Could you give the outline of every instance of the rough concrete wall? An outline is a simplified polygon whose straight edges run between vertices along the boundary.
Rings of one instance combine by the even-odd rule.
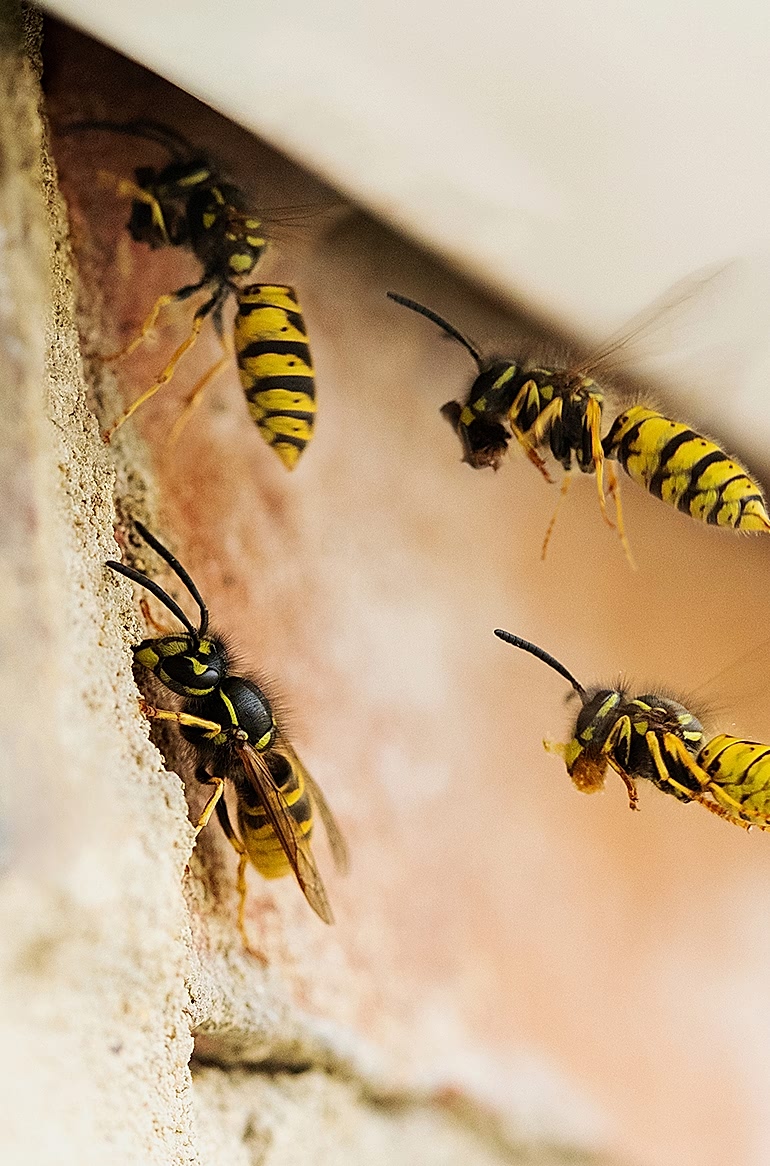
[[[4,999],[1,1054],[5,1162],[149,1162],[194,1161],[189,1096],[189,928],[180,885],[192,837],[178,780],[165,772],[136,714],[136,694],[124,641],[139,631],[132,604],[102,568],[105,557],[118,553],[112,535],[114,474],[85,399],[74,314],[73,283],[64,213],[38,120],[39,21],[30,19],[23,47],[18,12],[5,4],[2,27],[2,255],[2,490],[2,750],[5,771],[4,872],[0,894]]]

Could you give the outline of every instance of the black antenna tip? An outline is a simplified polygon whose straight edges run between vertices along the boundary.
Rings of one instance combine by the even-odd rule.
[[[547,665],[568,681],[575,691],[585,703],[586,691],[571,673],[553,656],[537,645],[503,629],[495,629],[494,634],[505,642],[528,653]]]

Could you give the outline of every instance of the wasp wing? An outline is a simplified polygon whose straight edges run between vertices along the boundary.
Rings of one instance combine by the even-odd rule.
[[[770,264],[766,259],[757,257],[704,268],[677,282],[586,356],[570,362],[569,372],[574,375],[608,375],[631,367],[633,371],[658,375],[664,373],[697,388],[705,381],[723,389],[725,376],[730,372],[729,383],[734,384],[738,370],[749,368],[765,356],[767,332],[770,325]]]
[[[280,790],[276,785],[266,761],[249,743],[236,741],[235,748],[238,756],[262,803],[269,822],[276,834],[308,903],[323,921],[329,924],[334,922],[332,910],[308,841],[301,832]]]
[[[711,671],[711,663],[699,666],[701,672],[708,670],[708,678],[691,687],[685,697],[677,697],[700,718],[709,731],[726,733],[753,739],[770,741],[770,707],[767,678],[770,640],[762,639],[738,654],[734,654],[728,663],[715,671]],[[707,643],[706,648],[711,656],[711,645]]]
[[[291,745],[285,740],[281,739],[277,747],[278,751],[284,752],[292,765],[302,776],[314,807],[318,811],[324,826],[337,870],[343,874],[347,873],[349,866],[349,857],[347,845],[331,809],[318,785],[309,773]]]

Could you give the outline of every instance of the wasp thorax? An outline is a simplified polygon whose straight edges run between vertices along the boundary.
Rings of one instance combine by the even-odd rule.
[[[152,671],[166,686],[179,695],[204,696],[219,687],[227,671],[226,655],[222,644],[216,640],[186,636],[170,636],[162,638],[143,641],[135,650],[134,654],[137,661]]]

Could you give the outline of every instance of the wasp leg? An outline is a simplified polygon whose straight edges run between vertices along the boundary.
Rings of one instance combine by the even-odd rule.
[[[109,443],[115,431],[123,425],[136,411],[170,381],[181,358],[196,342],[206,316],[199,311],[195,315],[190,332],[184,342],[176,349],[171,358],[154,383],[132,403],[109,429],[103,435],[104,443]]]
[[[150,399],[165,385],[170,381],[181,358],[196,342],[205,320],[212,312],[217,313],[223,300],[229,292],[229,287],[225,285],[218,288],[210,298],[195,312],[190,332],[185,340],[176,350],[169,361],[156,380],[118,419],[103,436],[104,443],[109,443],[114,432],[127,421],[140,406]],[[198,283],[181,288],[173,295],[173,299],[184,300],[211,282],[211,275],[205,273]]]
[[[246,899],[248,891],[246,877],[246,871],[248,863],[248,855],[244,844],[237,836],[231,824],[226,804],[222,799],[216,803],[217,816],[224,833],[239,856],[239,861],[237,879],[237,889],[239,897],[238,920],[238,927],[245,949],[265,966],[268,962],[264,954],[252,946],[247,934],[245,924],[245,913]]]
[[[602,753],[606,756],[609,763],[621,778],[627,790],[629,801],[629,809],[634,810],[639,810],[638,797],[635,781],[627,772],[613,755],[613,750],[623,737],[629,738],[631,730],[630,719],[626,716],[622,716],[617,720],[602,747]]]
[[[185,286],[172,293],[165,293],[158,297],[137,333],[130,342],[114,352],[106,354],[99,354],[98,359],[104,363],[110,363],[130,354],[143,342],[152,330],[162,309],[169,304],[187,299],[196,292],[203,289],[210,281],[210,276],[204,275],[201,280],[194,284]]]
[[[693,800],[697,800],[698,792],[694,792],[672,778],[664,761],[657,736],[654,732],[650,731],[645,734],[645,740],[661,782],[669,786]],[[681,741],[673,734],[665,733],[666,747],[691,774],[702,789],[709,783],[704,770],[695,761]]]
[[[97,179],[100,185],[114,188],[118,197],[130,198],[144,203],[150,207],[153,225],[159,229],[166,244],[171,243],[160,203],[151,193],[139,186],[134,182],[107,170],[101,169],[97,173]]]
[[[187,299],[191,295],[205,287],[210,281],[210,276],[204,275],[201,280],[194,284],[185,286],[172,293],[165,293],[158,297],[149,313],[143,322],[137,334],[130,342],[114,352],[106,354],[99,354],[97,358],[104,363],[110,363],[130,354],[143,342],[152,330],[162,309],[169,304]]]
[[[215,784],[215,790],[205,805],[196,824],[195,833],[196,838],[209,821],[224,792],[225,784],[224,779],[209,774],[204,770],[199,770],[196,774],[198,780],[207,785]]]
[[[172,428],[166,443],[168,448],[172,448],[176,445],[183,430],[191,419],[193,414],[201,403],[206,389],[224,370],[232,359],[233,351],[232,341],[222,340],[224,354],[195,385],[186,403],[182,412]]]
[[[222,733],[222,726],[215,722],[186,713],[174,710],[159,709],[151,705],[142,699],[140,703],[141,710],[148,719],[156,719],[173,721],[181,725],[198,728],[205,730],[207,736],[215,737]]]
[[[549,543],[561,506],[563,501],[568,491],[571,480],[571,472],[566,470],[562,483],[559,497],[546,531],[541,551],[541,560],[545,561]]]
[[[635,783],[631,776],[610,757],[608,757],[608,762],[621,778],[628,792],[629,804],[629,808],[634,811],[638,811],[640,808],[638,804],[638,794]]]
[[[695,800],[711,812],[733,824],[742,827],[748,832],[755,826],[765,831],[768,827],[761,823],[753,823],[744,819],[737,814],[732,812],[727,806],[699,797]],[[738,803],[733,803],[739,811],[740,809]],[[713,789],[708,790],[713,794]]]
[[[110,353],[98,355],[98,359],[104,363],[110,363],[130,354],[144,341],[153,328],[162,309],[169,304],[175,301],[176,297],[174,293],[165,293],[158,297],[149,313],[143,322],[138,333],[123,347]]]
[[[537,448],[553,419],[561,410],[561,399],[559,398],[547,406],[526,433],[514,421],[524,399],[532,389],[533,381],[527,381],[521,388],[508,412],[507,419],[513,437],[519,442],[530,461],[540,472],[549,484],[553,484],[553,480],[548,471],[544,460],[537,452]],[[548,415],[543,430],[538,429],[540,421]],[[558,404],[558,409],[553,409]]]
[[[607,512],[603,481],[604,465],[605,458],[601,440],[601,423],[602,413],[601,404],[591,395],[586,406],[586,422],[591,436],[591,452],[596,478],[599,504],[603,519],[610,527],[615,528]]]
[[[661,781],[712,812],[736,825],[749,829],[751,825],[731,812],[729,806],[716,804],[705,797],[703,792],[692,791],[671,777],[665,765],[657,738],[654,733],[650,732],[646,736],[646,741]],[[666,733],[666,745],[699,784],[702,791],[707,791],[715,797],[714,787],[707,774],[698,764],[677,736]],[[739,811],[741,807],[721,791],[721,795]]]
[[[626,558],[632,570],[637,569],[626,533],[621,502],[620,482],[612,462],[607,462],[607,493],[612,497],[615,509],[617,529]]]
[[[712,803],[702,799],[700,803],[717,815],[725,818],[735,824],[743,827],[748,831],[755,827],[761,830],[770,830],[770,825],[766,822],[748,819],[744,816],[745,812],[741,804],[731,797],[720,787],[710,781],[706,789],[716,801]]]

